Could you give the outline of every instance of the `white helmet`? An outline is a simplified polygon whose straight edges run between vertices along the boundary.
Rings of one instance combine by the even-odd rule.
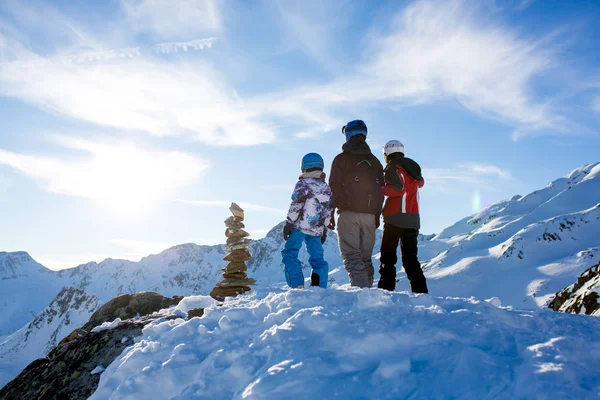
[[[404,153],[404,146],[400,141],[396,140],[392,140],[387,142],[383,149],[382,149],[385,156],[388,156],[394,153]]]

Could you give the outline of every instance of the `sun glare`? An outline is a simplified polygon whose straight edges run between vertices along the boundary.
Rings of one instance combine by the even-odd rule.
[[[84,141],[71,141],[63,144],[69,147],[85,151],[92,155],[91,159],[84,163],[70,163],[61,167],[63,174],[56,192],[71,192],[97,201],[100,206],[109,210],[111,214],[123,218],[146,216],[160,200],[174,193],[180,187],[196,182],[207,165],[200,160],[187,154],[177,152],[147,151],[131,143],[103,144]]]

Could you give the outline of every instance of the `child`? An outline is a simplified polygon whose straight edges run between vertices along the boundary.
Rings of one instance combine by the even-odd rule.
[[[285,267],[285,274],[288,285],[293,288],[304,288],[304,278],[301,264],[298,258],[298,254],[303,242],[305,242],[309,256],[309,263],[312,268],[311,281],[311,286],[327,287],[329,267],[323,256],[323,245],[326,239],[327,230],[326,226],[330,223],[332,211],[331,204],[331,190],[325,181],[324,162],[321,156],[315,153],[309,153],[303,157],[301,167],[302,173],[292,195],[292,201],[283,232],[283,236],[286,241],[282,254],[282,260]]]
[[[404,147],[402,143],[396,140],[391,140],[384,146],[383,151],[386,165],[384,172],[384,194],[387,198],[383,209],[384,223],[383,236],[381,245],[380,272],[381,277],[377,287],[391,291],[395,290],[396,278],[397,247],[400,241],[402,257],[402,263],[414,293],[428,293],[427,284],[417,257],[417,240],[420,227],[419,204],[419,188],[424,187],[424,180],[421,174],[421,168],[416,162],[404,156]]]

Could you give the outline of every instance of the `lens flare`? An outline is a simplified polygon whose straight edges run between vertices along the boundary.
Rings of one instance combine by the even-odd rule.
[[[479,192],[480,191],[475,191],[473,195],[472,204],[472,209],[473,213],[478,213],[480,210],[481,212],[481,196]]]

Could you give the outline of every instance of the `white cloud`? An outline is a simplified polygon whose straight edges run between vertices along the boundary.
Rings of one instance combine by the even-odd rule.
[[[369,47],[355,63],[360,66],[354,73],[346,74],[331,84],[311,87],[274,96],[268,95],[258,101],[271,105],[271,111],[284,116],[294,116],[307,122],[331,126],[333,115],[343,107],[384,105],[397,106],[427,103],[455,99],[474,113],[518,127],[524,132],[545,128],[561,129],[566,119],[554,110],[550,101],[537,101],[532,85],[533,79],[554,67],[551,43],[547,38],[525,38],[485,16],[485,8],[472,2],[456,0],[443,2],[423,0],[406,7],[393,21],[391,31],[371,40]]]
[[[463,163],[454,167],[448,168],[423,168],[423,174],[427,187],[447,193],[454,192],[458,193],[468,187],[475,189],[480,189],[497,190],[497,186],[501,183],[515,182],[515,179],[509,171],[493,165],[476,163]]]
[[[477,176],[490,176],[508,180],[513,180],[512,176],[510,172],[493,165],[473,163],[466,163],[458,166],[459,168],[465,171],[470,174]]]
[[[118,143],[108,144],[68,138],[60,138],[59,142],[63,147],[75,150],[79,155],[72,157],[60,156],[38,156],[0,150],[0,163],[20,171],[37,181],[46,189],[51,192],[97,200],[121,214],[136,214],[180,188],[196,183],[209,166],[204,160],[186,153],[171,151],[157,151],[145,150],[128,143]]]
[[[193,200],[179,199],[178,202],[189,205],[201,207],[214,207],[229,208],[232,202],[233,201],[215,200]],[[235,202],[246,211],[250,210],[252,211],[265,212],[277,214],[282,214],[284,215],[288,212],[285,210],[279,209],[242,201],[237,201]]]
[[[105,60],[98,60],[98,54],[47,59],[31,53],[22,55],[20,61],[0,63],[0,80],[4,95],[18,98],[58,113],[102,125],[124,129],[137,130],[160,136],[191,134],[203,142],[218,145],[250,145],[271,142],[275,136],[270,128],[259,123],[260,113],[247,107],[244,102],[231,91],[215,71],[206,64],[198,62],[191,64],[178,63],[173,64],[150,58],[137,56],[136,52],[132,50],[133,58],[109,57]],[[72,59],[93,61],[95,62],[76,62]]]
[[[150,32],[165,38],[176,38],[187,37],[213,31],[218,31],[222,28],[220,2],[216,0],[179,0],[175,1],[167,0],[121,0],[127,23],[130,28],[140,32]]]
[[[160,43],[154,46],[157,53],[168,54],[172,53],[176,53],[180,51],[197,50],[201,50],[205,48],[211,48],[216,38],[207,38],[203,39],[199,39],[183,42],[176,42]]]

